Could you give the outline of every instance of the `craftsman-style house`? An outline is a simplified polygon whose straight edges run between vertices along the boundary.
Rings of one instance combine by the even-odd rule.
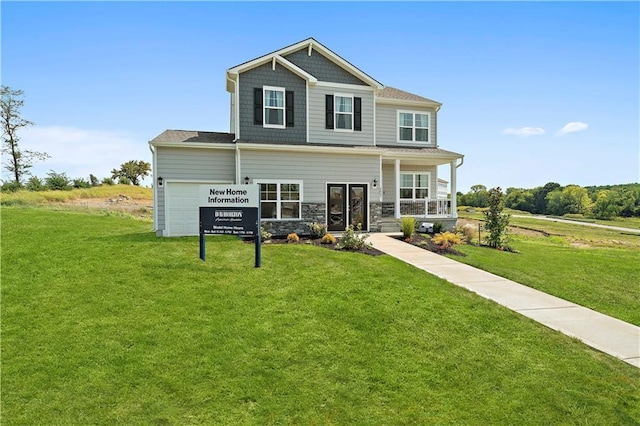
[[[154,193],[154,226],[159,236],[197,235],[199,228],[199,184],[259,184],[260,190],[262,224],[277,236],[291,232],[307,234],[311,222],[326,223],[329,230],[340,232],[352,223],[372,232],[397,229],[397,218],[408,215],[451,226],[456,222],[456,173],[464,155],[439,148],[437,130],[439,102],[383,85],[315,40],[310,38],[228,69],[226,73],[226,87],[231,96],[230,132],[167,130],[150,141],[155,178]],[[449,165],[450,198],[445,198],[438,186],[438,165]]]

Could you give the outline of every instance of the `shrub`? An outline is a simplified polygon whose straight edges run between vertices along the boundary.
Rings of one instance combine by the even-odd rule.
[[[118,183],[122,185],[131,185],[131,180],[128,178],[124,176],[120,176],[118,179]]]
[[[456,244],[462,243],[462,238],[458,234],[451,232],[443,232],[435,235],[432,239],[434,243],[444,248],[452,246]]]
[[[51,190],[71,190],[71,184],[70,180],[65,173],[56,173],[55,171],[51,170],[47,175],[45,179],[46,187]]]
[[[473,225],[467,224],[468,225],[461,226],[457,226],[453,228],[453,232],[461,237],[461,238],[464,243],[468,243],[476,236],[476,232],[475,229]]]
[[[260,236],[262,241],[267,241],[271,239],[272,235],[271,233],[267,231],[264,227],[261,226],[260,229]]]
[[[365,240],[368,238],[369,234],[361,232],[362,224],[358,224],[356,228],[354,229],[353,225],[349,225],[343,233],[337,246],[341,249],[354,250],[360,250],[368,245]]]
[[[287,235],[287,242],[290,243],[295,243],[299,242],[299,236],[295,233],[291,233]]]
[[[444,224],[440,222],[435,222],[433,226],[433,233],[435,234],[440,233],[444,232],[446,228]]]
[[[73,179],[73,187],[76,188],[88,188],[91,186],[90,183],[82,178],[76,178],[78,179]]]
[[[1,189],[2,192],[15,192],[22,188],[21,187],[20,183],[16,183],[15,181],[7,181],[2,184]]]
[[[313,222],[310,226],[310,233],[312,238],[314,239],[323,238],[327,233],[327,225],[318,223],[317,222]]]
[[[329,244],[331,245],[336,244],[336,238],[330,233],[326,233],[323,237],[322,235],[321,243],[324,244]]]
[[[111,185],[115,185],[115,183],[113,179],[108,177],[106,177],[102,179],[102,184],[113,186]]]
[[[26,186],[25,186],[27,190],[32,191],[43,191],[46,189],[45,185],[41,179],[35,176],[31,176],[27,182]]]
[[[410,239],[415,232],[417,225],[417,220],[413,217],[404,217],[400,219],[400,224],[401,230],[403,234],[404,239]]]

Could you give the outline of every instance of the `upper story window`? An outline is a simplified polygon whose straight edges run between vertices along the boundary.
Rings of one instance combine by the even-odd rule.
[[[285,88],[268,86],[260,88],[254,88],[254,124],[269,128],[279,128],[294,127],[294,92],[285,90]]]
[[[337,93],[334,97],[335,103],[335,130],[353,130],[353,97],[348,95],[337,95]]]
[[[398,111],[398,141],[403,142],[429,142],[430,116],[431,115],[427,112]]]
[[[276,87],[265,86],[263,91],[264,95],[264,127],[269,127],[284,128],[285,126],[284,118],[285,112],[285,89]]]
[[[430,173],[401,173],[400,178],[400,198],[408,200],[417,200],[427,198],[429,197],[429,185]]]
[[[326,129],[333,129],[337,131],[362,131],[362,98],[353,96],[348,94],[335,94],[333,95],[326,95],[326,100],[325,104],[326,108]]]
[[[285,219],[301,219],[302,185],[302,181],[293,181],[273,180],[275,181],[255,182],[260,184],[261,215],[262,219],[282,220]]]

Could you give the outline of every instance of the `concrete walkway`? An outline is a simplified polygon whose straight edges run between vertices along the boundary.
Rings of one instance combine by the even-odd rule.
[[[397,234],[372,233],[367,240],[377,249],[427,272],[467,289],[553,329],[579,339],[590,346],[640,368],[640,327],[622,321],[498,276],[461,263],[390,237]]]
[[[531,219],[544,220],[548,221],[566,223],[575,225],[595,227],[629,233],[640,234],[640,229],[622,227],[609,225],[605,225],[596,223],[584,222],[574,220],[562,219],[544,216],[536,215],[513,215],[513,217],[520,218]]]

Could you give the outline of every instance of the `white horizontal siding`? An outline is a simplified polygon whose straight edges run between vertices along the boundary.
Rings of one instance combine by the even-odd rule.
[[[376,107],[376,145],[419,146],[437,146],[437,114],[435,109],[395,106],[378,104]],[[429,143],[404,142],[400,143],[398,141],[397,118],[398,110],[409,111],[421,111],[430,112]]]
[[[373,92],[369,90],[364,90],[340,88],[322,87],[315,86],[309,88],[309,142],[314,143],[326,143],[348,145],[374,145],[374,116],[373,109],[374,103]],[[345,132],[325,128],[326,111],[325,100],[327,94],[333,95],[337,93],[344,94],[351,94],[355,97],[361,97],[362,101],[362,131]]]
[[[379,188],[372,188],[373,178],[379,179],[379,156],[373,156],[311,153],[253,151],[242,150],[241,155],[241,168],[243,175],[249,176],[251,180],[282,179],[303,180],[303,202],[325,202],[326,183],[360,183],[369,184],[370,194],[369,200],[376,200],[380,197]]]
[[[165,182],[178,180],[208,182],[235,182],[235,150],[209,149],[175,148],[157,147],[157,161],[155,175],[162,178]],[[164,230],[166,226],[165,205],[165,187],[157,189],[157,230]]]

